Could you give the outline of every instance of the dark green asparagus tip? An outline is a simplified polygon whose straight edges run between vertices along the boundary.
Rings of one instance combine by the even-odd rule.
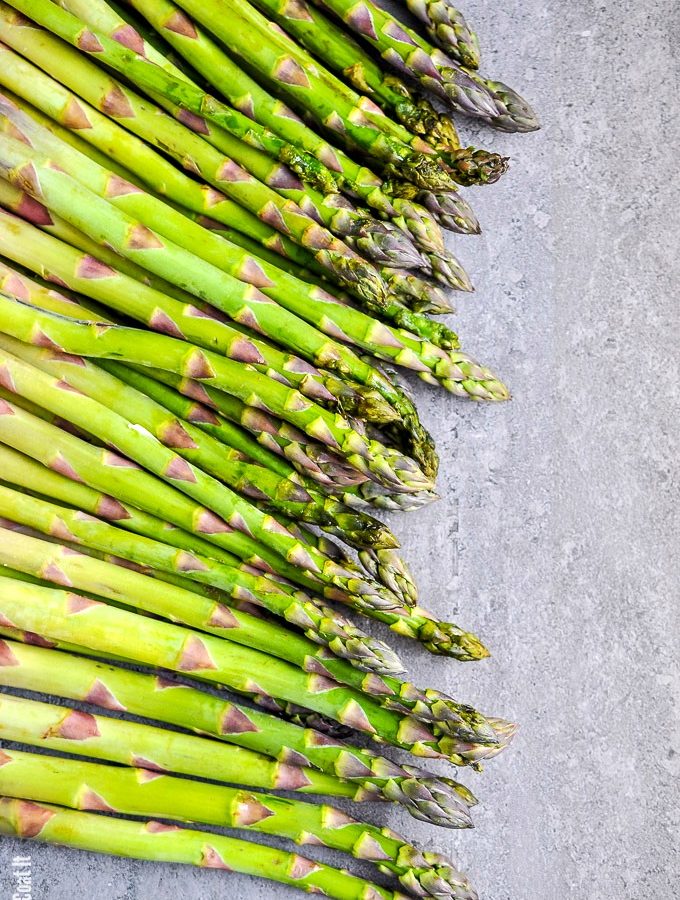
[[[384,169],[385,177],[403,179],[423,189],[440,190],[455,190],[455,182],[440,162],[437,156],[417,152],[412,152],[407,160],[392,161]]]
[[[358,512],[354,512],[349,509],[345,512],[336,513],[335,520],[346,535],[346,539],[356,548],[377,550],[384,549],[395,549],[399,547],[399,542],[387,526],[368,515]]]
[[[495,183],[508,170],[508,159],[494,152],[469,147],[450,152],[442,152],[441,156],[450,168],[452,175],[456,182],[464,186],[491,184]]]

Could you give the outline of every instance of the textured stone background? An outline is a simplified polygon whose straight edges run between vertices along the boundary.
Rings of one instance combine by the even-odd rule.
[[[522,88],[540,110],[544,129],[535,136],[506,136],[466,126],[469,140],[512,155],[512,170],[501,184],[472,195],[485,235],[454,241],[477,284],[476,296],[461,298],[457,322],[466,346],[505,376],[513,389],[513,403],[491,408],[466,405],[418,387],[418,403],[437,437],[442,459],[441,502],[395,523],[429,606],[478,630],[494,650],[494,659],[476,666],[449,665],[403,645],[402,649],[417,682],[441,686],[487,710],[513,717],[523,725],[514,747],[479,776],[466,776],[480,797],[475,831],[459,834],[426,827],[393,810],[376,810],[393,826],[455,855],[470,872],[483,900],[669,900],[680,897],[680,661],[678,473],[678,385],[680,202],[678,109],[680,8],[674,0],[535,1],[494,4],[466,0],[463,7],[480,30],[486,71]],[[246,900],[298,897],[295,891],[244,877],[96,857],[33,845],[34,897],[43,900],[95,896],[101,900],[147,900],[169,896],[206,900],[226,896]],[[7,866],[12,854],[29,848],[4,839],[0,845],[0,898],[11,897]]]

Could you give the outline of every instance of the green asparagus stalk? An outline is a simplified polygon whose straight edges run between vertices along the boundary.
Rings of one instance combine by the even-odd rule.
[[[338,193],[330,170],[327,179],[334,187],[325,186],[325,194],[308,184],[297,183],[294,174],[273,163],[270,157],[255,145],[246,145],[232,134],[223,130],[204,118],[196,117],[190,122],[183,117],[183,110],[154,93],[154,98],[169,112],[190,126],[261,181],[271,186],[337,235],[372,260],[389,265],[399,258],[404,267],[418,266],[420,262],[418,254],[404,234],[392,232],[372,217],[358,214],[349,202]],[[153,61],[170,74],[188,80],[167,58],[157,53],[131,25],[124,25],[119,15],[104,1],[63,0],[62,5],[89,25]],[[202,46],[197,36],[187,42],[193,51],[198,46],[199,61],[204,63],[199,69],[228,96],[234,91],[231,68],[235,68],[220,48],[206,37],[207,47]],[[234,105],[238,110],[242,97],[237,94]],[[256,91],[267,96],[256,84]],[[282,114],[279,110],[275,120],[280,120]],[[168,34],[180,37],[171,29]],[[253,81],[244,75],[249,86]],[[251,113],[250,106],[241,112]]]
[[[366,204],[386,216],[391,216],[394,211],[387,196],[380,189],[381,181],[377,176],[329,144],[304,125],[296,115],[278,100],[274,99],[235,65],[228,69],[230,80],[237,90],[241,87],[240,96],[253,96],[253,117],[288,140],[314,154],[327,168],[337,173],[345,185],[351,185]],[[82,76],[88,73],[90,82],[101,77],[101,70],[80,54],[38,29],[28,20],[18,17],[6,7],[0,11],[0,25],[4,40],[36,62],[46,53],[45,68],[64,83],[72,83],[68,78],[69,68],[60,75],[59,63],[67,61]],[[247,115],[251,114],[249,101],[233,103]],[[249,222],[251,230],[254,223]]]
[[[116,325],[100,325],[69,320],[25,305],[3,294],[0,298],[1,330],[28,343],[39,343],[47,339],[66,352],[82,355],[116,359],[163,369],[191,377],[224,390],[250,404],[262,405],[331,447],[364,474],[397,490],[417,491],[431,486],[414,462],[401,454],[359,434],[347,420],[320,407],[299,393],[236,362],[192,346],[176,338]]]
[[[214,530],[233,534],[232,544],[239,547],[241,555],[247,558],[249,551],[264,555],[276,568],[278,555],[287,564],[286,569],[297,566],[305,573],[304,582],[334,586],[344,593],[358,593],[371,597],[374,593],[388,607],[400,605],[391,593],[369,579],[357,577],[357,573],[340,565],[292,535],[278,520],[262,512],[222,484],[160,443],[146,431],[76,390],[65,381],[52,378],[4,351],[0,351],[0,358],[6,384],[10,384],[14,392],[57,412],[69,421],[78,420],[83,428],[97,436],[106,435],[102,440],[116,447],[138,463],[153,471],[174,489],[197,501],[201,498],[209,504],[203,507],[215,519]]]
[[[457,192],[442,192],[422,191],[409,184],[403,182],[394,185],[395,194],[409,200],[414,200],[424,206],[443,227],[456,232],[468,234],[479,234],[481,230],[477,219],[469,206]]]
[[[187,82],[174,79],[162,70],[102,35],[86,29],[81,20],[43,0],[17,0],[14,7],[86,53],[96,53],[100,59],[146,89],[177,100],[187,111],[211,118],[219,124],[226,115],[218,101],[208,95],[193,91]],[[352,140],[383,160],[397,173],[410,172],[413,179],[412,166],[424,185],[444,187],[449,178],[439,165],[430,161],[424,154],[415,152],[409,147],[369,125],[355,125],[351,117],[355,109],[341,83],[328,74],[323,77],[312,67],[305,74],[303,81],[307,96],[311,87],[317,87],[312,108],[321,100],[338,117]],[[269,46],[270,52],[285,40],[265,27],[262,36]],[[283,86],[300,87],[297,77],[291,79],[285,68],[278,72]],[[291,56],[306,61],[306,56],[292,43],[284,49]],[[296,58],[296,77],[301,63]],[[360,98],[352,93],[352,100]],[[240,12],[232,9],[232,14]]]
[[[52,750],[80,755],[161,772],[170,772],[272,790],[288,790],[303,794],[311,793],[336,797],[345,797],[359,802],[374,796],[360,786],[307,767],[298,767],[279,762],[254,751],[175,731],[169,731],[156,726],[129,721],[2,693],[0,697],[0,737],[4,740]]]
[[[199,136],[179,122],[161,114],[157,107],[122,91],[122,86],[104,76],[105,92],[101,94],[99,84],[93,83],[83,86],[94,93],[87,95],[89,99],[112,115],[118,114],[128,128],[153,135],[153,144],[173,153],[184,167],[199,171],[208,181],[264,220],[312,251],[318,261],[332,271],[334,276],[358,291],[380,292],[383,288],[378,275],[372,266],[276,192],[248,174],[232,160],[222,155]],[[52,26],[58,25],[54,17],[65,26],[64,35],[70,34],[75,42],[82,31],[90,34],[75,17],[50,2],[39,0],[37,7],[31,10],[34,15],[44,12]],[[148,67],[151,73],[167,77],[163,70],[101,35],[101,39],[114,54],[123,56],[121,63],[127,72],[132,60]]]
[[[356,470],[346,465],[323,445],[313,442],[303,433],[261,409],[250,407],[220,390],[216,390],[193,379],[182,377],[156,369],[153,373],[153,377],[172,387],[185,396],[220,413],[230,421],[239,425],[256,436],[259,443],[274,454],[285,457],[297,471],[313,479],[325,490],[334,495],[340,491],[343,501],[354,508],[365,508],[373,505],[382,509],[409,511],[438,499],[432,491],[424,491],[401,494],[382,490],[378,484],[361,478]]]
[[[231,108],[203,91],[184,73],[165,58],[157,49],[148,45],[136,31],[103,2],[95,2],[84,5],[75,0],[64,0],[59,4],[75,18],[83,19],[81,24],[88,24],[99,33],[129,49],[152,65],[138,66],[130,80],[142,77],[142,88],[147,89],[154,99],[167,98],[173,112],[180,118],[191,120],[184,110],[201,118],[209,118],[236,139],[264,152],[289,167],[311,184],[317,185],[324,191],[336,190],[336,180],[323,164],[270,131],[259,126],[237,109]]]
[[[486,745],[498,743],[493,729],[479,713],[434,690],[422,690],[407,682],[400,682],[387,672],[380,677],[372,673],[364,674],[342,659],[335,658],[308,640],[291,633],[278,634],[278,628],[247,613],[226,608],[232,592],[239,596],[234,576],[212,564],[213,579],[198,579],[198,585],[218,583],[219,592],[205,591],[186,578],[162,578],[167,585],[160,594],[147,575],[120,567],[120,558],[113,564],[92,554],[83,555],[32,536],[32,531],[8,521],[0,531],[6,543],[0,550],[0,563],[35,578],[85,591],[132,609],[142,609],[172,621],[176,621],[287,661],[307,672],[339,681],[338,689],[345,685],[373,699],[361,701],[362,707],[374,700],[387,711],[384,728],[404,720],[396,729],[397,734],[405,733],[416,718],[432,731],[432,747],[437,750],[435,735],[443,736],[445,752],[456,752],[454,741]],[[155,547],[149,552],[148,543],[138,554],[148,560],[167,555],[167,548]],[[232,683],[235,689],[278,699],[272,692]],[[127,543],[137,546],[143,542],[128,537]],[[304,698],[287,702],[310,705]],[[68,517],[60,516],[58,521],[67,525]],[[166,564],[165,568],[174,574],[175,570]],[[429,732],[422,728],[423,740]]]
[[[310,579],[301,569],[290,564],[241,532],[225,531],[217,518],[185,496],[139,469],[130,467],[127,461],[113,453],[94,447],[27,413],[17,406],[4,401],[0,418],[0,440],[65,475],[85,482],[91,487],[113,494],[117,500],[163,516],[167,521],[202,537],[264,571],[276,572],[289,580],[349,605],[365,614],[385,622],[400,633],[423,640],[428,649],[466,659],[482,658],[488,653],[474,636],[452,625],[432,620],[431,615],[417,607],[413,619],[392,593],[372,588],[364,579],[356,579],[350,571],[350,593]]]
[[[326,625],[312,601],[261,577],[249,575],[210,558],[186,551],[178,553],[176,548],[133,534],[126,534],[119,529],[94,518],[18,492],[0,485],[0,515],[12,522],[73,543],[98,550],[152,569],[184,577],[177,584],[196,591],[191,582],[216,587],[230,598],[227,602],[242,600],[262,606],[304,629],[308,637],[321,644],[323,637],[332,650],[338,645],[338,655],[380,674],[381,678],[360,675],[326,656],[320,657],[321,663],[332,676],[373,696],[385,707],[413,715],[431,724],[435,732],[449,734],[463,741],[496,744],[495,734],[486,724],[486,719],[470,707],[461,705],[440,692],[397,680],[391,674],[400,670],[398,660],[380,645],[358,638],[348,650],[345,632]],[[275,648],[271,651],[291,661],[306,664],[304,656],[290,657],[291,647],[280,651]],[[82,589],[93,589],[88,581]],[[307,647],[308,656],[316,651]]]
[[[122,272],[124,268],[138,268],[104,247],[98,247],[88,238],[8,183],[0,180],[0,203],[58,239],[52,240],[19,220],[0,211],[0,251],[21,265],[46,274],[48,278],[86,294],[126,315],[139,320],[153,329],[185,338],[201,346],[240,358],[244,337],[239,324],[234,327],[215,317],[217,312],[199,301],[180,302],[137,280],[135,272]],[[284,352],[258,339],[250,338],[263,362],[252,364],[258,372],[299,389],[304,395],[326,405],[369,420],[388,421],[397,417],[397,413],[374,388],[348,382],[315,368],[303,359]],[[378,385],[387,384],[391,393],[399,400],[396,388],[377,374],[372,380]],[[74,241],[84,253],[76,253],[64,240]],[[98,320],[110,322],[113,318],[99,316]],[[428,446],[423,439],[415,447]],[[93,319],[88,306],[87,319]],[[414,432],[414,442],[421,436]],[[127,265],[117,269],[121,261]]]
[[[386,112],[398,110],[408,118],[401,126],[388,129],[406,143],[413,143],[409,138],[409,130],[421,134],[425,129],[421,120],[420,127],[412,127],[413,119],[417,123],[422,119],[423,108],[405,98],[399,81],[392,76],[385,75],[378,64],[332,19],[302,0],[292,6],[280,0],[256,0],[254,5],[280,25],[303,46],[332,69],[349,80],[358,91],[369,93],[371,100],[363,100],[362,111],[372,124],[383,128],[390,122],[371,101],[375,100]],[[450,166],[452,177],[460,184],[494,183],[506,171],[506,163],[499,154],[470,148],[451,148],[445,157]],[[441,117],[428,105],[425,109],[435,119],[431,126],[441,132]],[[397,80],[397,90],[392,85]]]
[[[222,268],[213,264],[202,267],[204,276],[211,274],[219,281],[210,287],[214,291],[212,302],[236,321],[252,324],[259,330],[269,332],[280,340],[293,340],[293,334],[299,334],[298,344],[306,354],[314,343],[318,352],[317,361],[346,372],[345,357],[354,372],[370,380],[371,372],[370,367],[356,359],[352,353],[332,340],[323,337],[315,330],[296,317],[292,317],[278,306],[268,302],[256,286],[246,287],[226,272],[226,265],[222,261]],[[198,251],[207,242],[211,249],[210,253],[202,252],[214,261],[221,260],[229,248],[222,239],[189,222],[180,214],[146,194],[137,191],[132,185],[105,171],[61,142],[51,139],[49,149],[63,152],[54,154],[63,161],[71,160],[73,165],[82,165],[86,170],[88,161],[93,168],[92,173],[93,177],[101,174],[99,187],[102,196],[114,197],[116,193],[136,196],[143,206],[150,206],[159,218],[164,213],[173,221],[176,232],[173,236],[178,238]],[[254,344],[260,356],[267,355],[275,370],[294,374],[300,367],[300,361],[293,360],[286,363],[275,350],[268,348],[259,341]],[[21,123],[21,133],[25,135],[31,134],[33,140],[40,140],[40,135],[52,137],[47,131],[38,128],[31,130],[31,119],[9,103],[3,101],[3,108]],[[252,281],[261,282],[267,279],[255,260],[237,250],[235,269],[238,275],[243,268],[250,272]],[[167,249],[176,248],[185,262],[198,271],[201,267],[196,258],[187,247],[169,243]],[[210,295],[207,290],[198,288],[197,295],[205,302]],[[183,240],[182,233],[185,224],[189,230],[190,241]],[[304,285],[295,281],[293,285],[303,297]],[[241,336],[231,328],[226,333],[238,341]],[[278,335],[271,324],[272,313],[279,326]],[[131,219],[127,228],[138,229],[145,226],[141,223],[133,225]],[[109,205],[99,205],[104,216],[109,210]],[[138,206],[133,200],[131,204],[122,201],[123,207]],[[372,379],[381,385],[385,381],[376,376]],[[381,408],[376,402],[376,414],[382,416]],[[181,281],[183,276],[178,272],[173,279]],[[304,306],[304,302],[298,302],[298,306]],[[308,373],[298,373],[301,377]],[[73,224],[83,225],[82,221]]]
[[[0,832],[5,835],[42,841],[68,847],[130,858],[177,863],[244,873],[283,883],[307,891],[316,891],[341,900],[405,900],[405,896],[371,884],[350,874],[287,852],[263,845],[224,836],[189,830],[153,821],[142,822],[120,819],[31,802],[24,799],[2,797],[0,801]]]
[[[212,584],[231,596],[230,604],[238,608],[252,608],[257,604],[303,630],[310,640],[330,648],[337,656],[352,660],[367,669],[386,674],[401,671],[401,666],[396,656],[385,644],[367,635],[336,611],[331,611],[307,594],[246,565],[237,557],[177,528],[173,528],[149,515],[65,478],[2,445],[0,449],[4,478],[10,483],[39,493],[36,497],[1,487],[3,514],[12,521],[22,523],[51,536],[59,536],[72,542],[106,552],[110,552],[112,540],[116,543],[119,557],[154,566],[154,570],[179,573],[197,583]],[[44,496],[67,502],[90,515],[56,506]],[[98,514],[126,531],[96,519]]]
[[[448,0],[406,0],[407,7],[426,27],[427,35],[457,62],[468,68],[475,69],[479,67],[479,43],[477,35],[468,25],[462,13]]]
[[[473,794],[453,780],[437,778],[410,766],[402,767],[372,752],[300,727],[254,709],[247,709],[189,685],[51,648],[49,643],[34,635],[25,634],[18,638],[0,640],[0,683],[11,687],[51,694],[67,699],[86,702],[107,710],[122,711],[182,727],[267,756],[284,765],[314,767],[332,777],[348,781],[357,789],[362,799],[387,799],[401,804],[415,817],[448,827],[455,827],[469,820],[467,809],[476,802]]]
[[[81,128],[80,133],[119,154],[124,151],[126,164],[135,172],[157,173],[162,160],[147,147],[119,129],[115,130],[115,124],[95,115],[74,98],[66,99],[62,94],[49,106],[45,98],[60,89],[48,83],[26,64],[10,57],[3,80],[22,95],[30,91],[30,99],[50,114],[68,123],[89,123],[88,128]],[[17,26],[3,17],[0,3],[0,37],[12,42],[22,52],[29,52],[32,58],[56,73],[64,81],[77,75],[76,85],[90,84],[89,100],[111,112],[110,106],[102,101],[113,89],[110,83],[97,69],[79,72],[78,61],[89,65],[87,60],[79,60],[78,55],[61,60],[65,47],[51,44],[49,38],[36,41],[36,30]],[[202,162],[220,170],[219,158],[205,159],[211,148],[202,140],[197,147],[194,142],[195,136],[175,122],[151,114],[151,110],[128,90],[125,94],[125,107],[135,115],[122,118],[128,128],[134,126],[142,136],[162,147],[176,145],[178,159],[184,160],[190,155],[196,167]],[[179,188],[172,183],[182,174],[166,162],[160,179],[152,179],[154,188],[168,192],[168,184],[172,186],[173,197],[184,205],[208,211],[213,219],[225,219],[220,195],[204,191],[189,179],[184,179]],[[368,298],[362,295],[369,311],[387,317],[401,327],[446,347],[442,328],[421,316],[415,315],[398,302],[382,299],[378,292]],[[296,245],[284,241],[281,235],[272,239],[272,232],[260,237],[277,251],[289,254]],[[390,271],[390,286],[398,291],[402,280]],[[408,218],[403,227],[415,228],[421,219]],[[316,263],[315,255],[308,253],[300,258],[304,263]],[[186,182],[194,187],[191,199],[184,198]],[[410,201],[398,200],[397,204],[405,204],[402,211],[414,210]],[[158,129],[165,125],[169,126],[159,140]],[[225,217],[231,222],[234,215],[230,206]],[[248,230],[252,226],[249,220],[241,225]],[[115,91],[123,91],[122,86],[115,86]]]
[[[154,93],[153,97],[167,110],[203,136],[261,181],[269,185],[293,202],[339,237],[350,240],[350,244],[369,258],[389,265],[401,257],[403,266],[419,265],[419,256],[405,235],[391,232],[374,218],[358,214],[338,192],[332,173],[328,171],[323,193],[310,185],[296,184],[296,175],[277,164],[254,142],[246,145],[234,134],[215,127],[211,121],[197,116],[188,122],[182,108]],[[62,6],[91,26],[154,62],[172,76],[185,80],[190,80],[162,55],[157,53],[131,25],[125,24],[116,11],[103,1],[62,0]],[[210,41],[208,74],[218,85],[231,84],[230,73],[223,70],[220,48]],[[238,109],[239,103],[231,103]]]
[[[219,172],[221,157],[206,159],[205,154],[211,149],[205,142],[191,143],[195,137],[176,122],[161,118],[131,92],[112,82],[78,54],[68,55],[69,48],[34,28],[26,27],[23,19],[18,24],[12,16],[4,14],[0,3],[0,36],[64,81],[75,80],[75,86],[89,85],[88,98],[113,116],[117,107],[104,99],[113,92],[124,97],[125,124],[136,129],[143,137],[163,148],[177,147],[176,158],[183,162],[190,157],[194,171],[200,167],[199,162],[208,167],[208,180],[211,166]],[[312,253],[288,240],[284,235],[212,190],[204,190],[166,162],[162,178],[153,180],[153,188],[165,193],[170,189],[184,206],[209,211],[212,219],[234,223],[242,230],[257,237],[264,245],[321,273],[326,272]],[[62,97],[48,112],[74,127],[87,121],[89,127],[79,130],[81,134],[114,153],[125,147],[127,164],[136,172],[157,173],[160,158],[148,160],[149,147],[132,140],[135,162],[129,158],[131,135],[119,130],[109,135],[102,126],[103,122],[115,128],[115,123],[101,117],[96,121],[74,97],[64,104]],[[442,328],[422,317],[412,314],[399,303],[379,301],[377,295],[370,298],[370,309],[387,316],[398,325],[444,346]],[[420,215],[409,201],[397,200],[397,204],[411,204],[400,212],[404,229],[413,230],[418,240],[423,226]],[[405,277],[388,268],[384,273],[394,291],[406,288]],[[45,107],[46,85],[42,83],[39,91],[31,93],[31,99]],[[20,77],[9,83],[21,93],[28,79],[25,66]],[[193,187],[191,198],[181,196],[188,184]],[[407,207],[413,215],[404,218],[402,214]],[[16,59],[11,59],[11,71],[18,65]],[[146,155],[139,156],[140,147],[146,149]]]
[[[416,718],[399,715],[378,705],[368,697],[316,673],[306,674],[290,664],[215,636],[111,606],[78,594],[20,582],[11,578],[0,578],[0,611],[9,626],[39,633],[48,638],[76,643],[98,653],[109,653],[143,665],[159,666],[204,680],[301,704],[319,713],[418,756],[447,758],[456,756],[456,741],[446,737],[437,738]]]
[[[228,27],[223,14],[228,10],[215,0],[201,7],[193,2],[180,3],[182,9],[215,34],[230,51],[247,60],[250,68],[255,69],[269,80],[277,82],[277,89],[284,92],[295,104],[303,106],[318,121],[354,145],[361,148],[380,161],[388,172],[401,173],[408,178],[430,186],[450,181],[443,169],[428,155],[431,150],[423,141],[416,151],[400,139],[395,132],[387,133],[363,113],[366,99],[345,86],[334,76],[319,66],[310,56],[283,33],[274,32],[268,25],[267,20],[245,2],[229,7],[234,27]]]
[[[17,555],[13,561],[6,552],[1,556],[5,565],[46,580],[76,585],[114,601],[156,603],[155,613],[171,618],[267,652],[312,671],[319,670],[381,700],[388,709],[402,695],[413,700],[414,711],[427,708],[427,694],[390,677],[404,669],[391,650],[367,639],[345,646],[342,619],[337,627],[327,626],[313,601],[259,575],[252,575],[206,557],[198,557],[138,536],[121,533],[113,526],[61,509],[36,498],[21,499],[22,495],[1,485],[2,507],[9,516],[3,527],[9,532],[8,543]],[[277,627],[244,611],[232,612],[242,604],[268,608],[311,632],[311,638],[278,636]],[[89,563],[87,558],[62,561],[60,548],[38,539],[43,534],[60,539],[65,540],[99,552]],[[132,596],[145,590],[158,595],[158,589],[147,577],[161,572],[170,575],[161,579],[169,584],[157,599]],[[141,573],[117,572],[121,558],[142,565]],[[352,665],[319,649],[319,645],[333,643]],[[461,718],[452,700],[445,724]],[[477,740],[476,733],[461,725],[461,738]],[[438,704],[442,712],[427,713],[431,722],[446,714],[445,704]],[[377,671],[392,679],[387,682],[358,670]],[[32,530],[34,522],[39,536],[31,541],[32,531],[25,533],[26,524]],[[483,740],[483,718],[479,716],[478,736]],[[102,581],[99,586],[92,579],[97,572]],[[182,597],[188,609],[180,613]],[[398,712],[409,708],[400,702]],[[116,544],[106,548],[107,538]],[[217,591],[202,586],[214,586]]]
[[[68,127],[77,129],[82,137],[115,157],[120,151],[129,157],[131,144],[138,153],[142,147],[148,155],[149,149],[144,143],[135,142],[132,134],[116,127],[116,123],[106,116],[121,120],[124,125],[162,150],[169,149],[180,164],[193,172],[203,171],[206,179],[222,169],[224,160],[191,133],[169,118],[159,118],[158,111],[121,84],[112,81],[95,65],[72,48],[38,28],[5,5],[0,3],[0,38],[65,85],[69,85],[107,115],[97,118],[73,95],[66,103],[54,98],[42,83],[37,99],[32,98],[40,107]],[[202,186],[160,157],[150,167],[146,158],[124,164],[147,179],[151,177],[153,190],[173,197],[181,205],[211,217],[254,237],[263,245],[302,264],[311,265],[321,273],[330,274],[311,252],[297,244],[249,211],[215,190],[216,179],[212,178],[212,190]],[[363,200],[387,219],[398,214],[388,199],[379,189],[380,180],[363,170],[353,173],[351,180]],[[415,215],[400,226],[418,238],[421,220]],[[283,109],[279,120],[283,123],[292,122]],[[27,72],[23,72],[19,84],[25,83]],[[13,89],[21,94],[21,88],[14,84]],[[165,169],[160,178],[159,167]],[[107,134],[107,127],[115,133]],[[161,128],[160,136],[154,129]]]
[[[229,452],[219,440],[188,422],[172,416],[166,408],[150,398],[147,391],[160,392],[164,397],[174,392],[147,376],[115,363],[104,364],[109,370],[94,366],[83,358],[57,358],[48,350],[36,348],[0,334],[0,347],[102,404],[129,421],[144,428],[161,442],[195,465],[217,478],[242,495],[264,503],[292,518],[317,524],[336,527],[347,542],[387,549],[398,545],[387,528],[377,521],[317,493],[312,495],[297,481],[282,478],[266,469],[244,462]]]
[[[107,171],[54,137],[30,118],[0,96],[0,122],[4,114],[17,131],[31,141],[32,146],[48,154],[61,168],[99,196],[108,199],[138,221],[216,267],[264,288],[268,295],[330,336],[347,338],[366,351],[418,371],[431,370],[442,383],[457,379],[460,373],[455,363],[448,367],[448,355],[436,346],[415,339],[406,332],[390,328],[314,287],[309,287],[278,270],[236,251],[233,266],[228,264],[230,246],[212,232],[206,231],[163,203],[122,183],[119,177]],[[323,363],[324,354],[332,360],[341,357],[336,365],[370,383],[372,371],[338,344],[318,339],[315,360]],[[280,308],[274,307],[270,314],[255,307],[253,312],[263,330],[272,337],[277,331],[268,321],[281,317]],[[464,270],[452,269],[451,263],[446,270],[448,280],[469,287]],[[443,264],[448,261],[436,256],[436,261]],[[384,379],[373,378],[381,387]],[[303,348],[309,356],[309,342]]]
[[[489,653],[475,637],[452,624],[439,622],[429,613],[417,606],[411,611],[397,605],[395,597],[382,592],[364,593],[348,593],[311,582],[299,568],[290,565],[241,533],[217,528],[217,520],[204,509],[139,469],[130,467],[124,460],[109,451],[102,451],[48,424],[5,401],[1,407],[4,414],[0,416],[0,441],[68,476],[85,482],[90,486],[113,494],[116,499],[154,513],[160,512],[166,520],[239,556],[262,570],[276,571],[293,581],[313,590],[323,588],[324,595],[349,604],[360,611],[384,622],[399,634],[420,640],[431,652],[454,656],[461,659],[480,659]],[[350,586],[353,591],[365,591],[365,581],[359,582],[355,579]]]
[[[316,842],[372,862],[382,871],[392,873],[408,891],[415,884],[425,896],[449,896],[466,900],[472,896],[467,879],[450,864],[430,863],[427,853],[418,850],[394,833],[385,834],[376,826],[355,820],[334,808],[239,789],[183,779],[176,776],[79,760],[13,750],[3,750],[0,771],[0,794],[84,810],[112,811],[125,815],[143,816],[152,815],[171,820],[229,827],[289,838],[299,843]]]
[[[510,131],[535,131],[539,126],[534,113],[526,101],[504,84],[483,79],[473,71],[464,68],[439,50],[434,48],[422,37],[369,0],[357,4],[352,0],[315,0],[338,16],[350,28],[371,44],[380,56],[396,68],[399,72],[415,79],[425,88],[451,104],[454,108],[467,115],[479,118],[499,129]]]
[[[279,100],[273,97],[239,67],[223,45],[219,45],[185,12],[169,0],[132,0],[132,4],[167,41],[180,54],[218,89],[234,106],[278,134],[310,152],[340,174],[347,189],[354,191],[370,205],[377,205],[372,192],[379,193],[379,178],[359,166],[344,153],[321,139]],[[434,109],[428,104],[421,105],[413,100],[406,86],[394,79],[383,79],[384,89],[381,99],[397,118],[417,133],[435,132],[440,124],[443,138],[449,137],[449,132]],[[354,88],[363,92],[369,86],[357,79],[349,74]],[[379,207],[387,213],[390,202],[379,196]],[[447,145],[448,149],[457,149],[455,145]],[[353,49],[362,52],[356,44]]]

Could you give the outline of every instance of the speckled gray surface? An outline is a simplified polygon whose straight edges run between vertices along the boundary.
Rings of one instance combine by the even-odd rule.
[[[669,900],[680,897],[680,580],[678,340],[680,336],[680,197],[678,120],[680,8],[674,0],[603,2],[540,0],[494,4],[465,0],[464,8],[479,27],[486,70],[523,89],[541,112],[544,128],[537,136],[502,136],[465,126],[465,137],[511,154],[514,166],[500,185],[472,193],[485,235],[454,242],[477,284],[477,295],[460,299],[457,323],[466,346],[493,365],[511,384],[514,401],[496,408],[465,405],[419,386],[418,403],[437,437],[442,456],[441,503],[394,523],[429,604],[444,616],[456,616],[487,638],[495,656],[479,666],[447,664],[402,646],[416,681],[448,689],[488,710],[516,718],[523,726],[513,748],[479,776],[467,776],[480,798],[475,831],[459,834],[428,828],[391,809],[375,813],[424,844],[452,852],[470,872],[483,900]],[[35,900],[83,897],[101,900],[146,900],[177,896],[190,900],[295,898],[293,890],[242,877],[101,858],[1,839],[0,898],[11,898],[8,864],[13,853],[31,849]]]

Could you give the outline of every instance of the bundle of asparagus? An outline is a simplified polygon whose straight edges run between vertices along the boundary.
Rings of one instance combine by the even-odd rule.
[[[497,402],[510,396],[502,381],[462,350],[457,334],[438,316],[453,311],[445,290],[472,291],[471,279],[445,244],[444,230],[476,235],[480,224],[460,189],[497,182],[509,165],[499,153],[461,145],[453,111],[510,132],[538,128],[532,109],[512,88],[479,75],[479,42],[460,11],[445,0],[405,0],[415,29],[369,2],[256,0],[0,0],[0,741],[0,832],[100,852],[250,873],[344,900],[478,896],[451,860],[365,819],[369,802],[390,801],[416,818],[447,828],[470,828],[476,797],[459,781],[383,755],[384,749],[477,771],[506,747],[516,731],[511,722],[408,679],[395,649],[351,618],[358,613],[442,656],[473,662],[490,655],[480,637],[424,608],[394,533],[377,516],[381,510],[413,510],[436,499],[437,452],[409,393],[387,365],[462,398]],[[329,848],[373,863],[390,888],[288,851],[214,833],[221,826]],[[305,799],[310,793],[358,804],[353,815]]]

